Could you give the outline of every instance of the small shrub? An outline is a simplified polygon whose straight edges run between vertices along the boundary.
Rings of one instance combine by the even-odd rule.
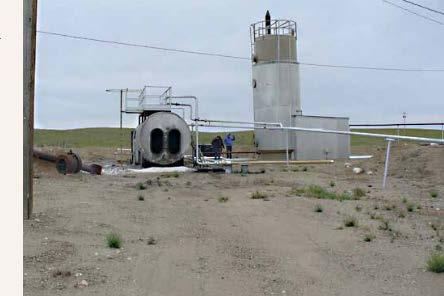
[[[356,204],[355,209],[357,212],[361,212],[362,210],[362,206],[361,205],[357,205]]]
[[[121,237],[116,233],[111,233],[106,236],[106,238],[107,246],[110,248],[120,248],[122,243]]]
[[[410,212],[414,212],[416,210],[416,206],[412,203],[409,203],[407,206],[407,211]]]
[[[268,197],[268,195],[266,193],[258,191],[255,191],[255,192],[251,194],[250,198],[253,199],[264,199]]]
[[[369,213],[370,219],[374,220],[375,218],[376,220],[376,213],[372,212],[373,213]]]
[[[438,225],[437,225],[434,223],[430,223],[431,228],[435,231],[439,230],[438,229]]]
[[[430,195],[432,198],[436,198],[438,196],[438,192],[436,191],[430,191]]]
[[[386,231],[392,231],[392,228],[389,222],[390,221],[384,220],[382,220],[380,225],[379,225],[378,229]]]
[[[145,190],[147,188],[145,184],[141,182],[140,182],[136,184],[136,188],[140,190]]]
[[[314,211],[315,212],[319,213],[323,212],[323,209],[322,205],[318,204],[316,206],[315,204]]]
[[[358,222],[356,218],[352,216],[349,216],[344,219],[344,226],[347,227],[356,227],[358,226]]]
[[[293,173],[294,172],[299,172],[299,168],[297,167],[295,167],[291,169]]]
[[[374,205],[374,209],[377,210],[379,209],[379,205],[375,204],[377,205]]]
[[[416,207],[418,210],[422,209],[422,206],[419,204],[417,204]]]
[[[366,242],[370,242],[376,238],[377,237],[373,234],[369,233],[370,234],[366,234],[364,237],[364,241]]]
[[[407,204],[408,201],[407,198],[403,197],[401,201],[402,201],[403,204]]]
[[[354,188],[352,192],[353,192],[353,197],[357,199],[361,199],[360,198],[365,196],[366,194],[366,193],[363,189],[359,188]]]
[[[384,207],[385,210],[390,211],[396,208],[396,207],[397,206],[393,205],[386,204]]]
[[[405,212],[404,211],[400,211],[398,215],[399,218],[405,218]]]
[[[444,253],[442,253],[436,252],[431,255],[427,261],[427,270],[437,273],[443,273],[444,271]]]
[[[147,241],[147,244],[150,245],[155,245],[157,242],[155,238],[151,236],[150,236]]]
[[[329,187],[335,187],[336,185],[334,181],[330,181],[329,185],[331,186]]]
[[[138,198],[139,201],[144,201],[144,196],[143,195],[139,195]]]
[[[435,250],[438,251],[442,251],[443,249],[444,248],[440,245],[439,244],[435,245]]]
[[[217,200],[221,203],[224,203],[228,201],[229,199],[229,198],[225,196],[221,196],[217,198],[219,199]]]
[[[308,168],[307,167],[303,167],[302,170],[303,172],[307,172],[308,170]]]

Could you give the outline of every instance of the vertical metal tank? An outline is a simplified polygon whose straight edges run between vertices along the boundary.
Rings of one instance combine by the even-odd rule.
[[[262,122],[279,122],[286,126],[292,126],[296,115],[301,115],[299,72],[299,66],[297,62],[296,39],[297,39],[296,22],[288,20],[271,20],[268,10],[264,20],[250,25],[250,32],[252,56],[252,80],[253,94],[254,120]],[[255,140],[259,150],[263,152],[284,152],[287,144],[287,134],[258,129],[255,129]],[[290,148],[295,146],[295,141],[294,137],[289,137],[288,142]]]

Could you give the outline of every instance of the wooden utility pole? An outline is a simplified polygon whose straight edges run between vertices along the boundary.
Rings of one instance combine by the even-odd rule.
[[[35,73],[36,39],[37,9],[37,0],[23,0],[23,11],[24,15],[23,20],[23,80],[23,163],[23,215],[24,219],[30,219],[32,215],[33,205],[33,146],[34,124],[34,95]]]

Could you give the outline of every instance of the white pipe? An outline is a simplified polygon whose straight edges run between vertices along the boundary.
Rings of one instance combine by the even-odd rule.
[[[266,122],[253,122],[239,121],[235,121],[217,120],[199,119],[194,120],[197,122],[206,122],[209,124],[213,123],[211,122],[222,123],[229,123],[244,124],[248,124],[267,125],[273,125],[281,127],[283,127],[282,123],[277,123],[279,122],[274,123]]]
[[[198,99],[196,96],[186,95],[184,96],[169,96],[170,100],[171,98],[176,99],[193,99],[195,103],[195,116],[197,120],[199,118],[198,111]],[[195,146],[196,160],[197,161],[199,157],[198,152],[199,151],[198,144],[198,138],[199,132],[197,124],[195,127],[196,142]]]
[[[433,143],[440,143],[444,144],[444,140],[439,139],[435,138],[413,137],[409,136],[400,136],[385,134],[379,134],[359,132],[341,131],[335,130],[331,130],[315,128],[288,127],[277,128],[273,127],[268,128],[264,126],[264,128],[272,130],[281,130],[279,129],[288,130],[301,131],[308,132],[329,133],[346,135],[350,135],[365,136],[369,137],[397,139],[404,140],[424,142]]]

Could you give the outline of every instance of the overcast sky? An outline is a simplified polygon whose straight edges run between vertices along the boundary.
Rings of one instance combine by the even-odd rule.
[[[355,0],[241,1],[237,0],[211,1],[207,0],[197,1],[81,0],[69,1],[39,0],[38,29],[69,34],[183,49],[214,52],[250,57],[249,24],[263,19],[266,9],[270,10],[272,18],[295,20],[298,24],[298,56],[300,62],[389,67],[434,68],[444,69],[444,26],[407,13],[379,0]],[[253,119],[253,112],[250,62],[97,43],[56,37],[39,34],[37,39],[36,128],[116,127],[119,123],[119,95],[105,93],[106,88],[139,88],[146,84],[171,85],[175,95],[190,94],[200,97],[200,117],[233,120]],[[444,121],[444,72],[392,72],[321,68],[300,66],[302,112],[307,115],[348,116],[352,123],[402,121],[402,112],[407,112],[407,122]],[[444,17],[404,4],[399,0],[391,1],[444,22]],[[444,0],[418,0],[417,2],[444,11]],[[125,116],[124,126],[135,127],[135,116]]]

